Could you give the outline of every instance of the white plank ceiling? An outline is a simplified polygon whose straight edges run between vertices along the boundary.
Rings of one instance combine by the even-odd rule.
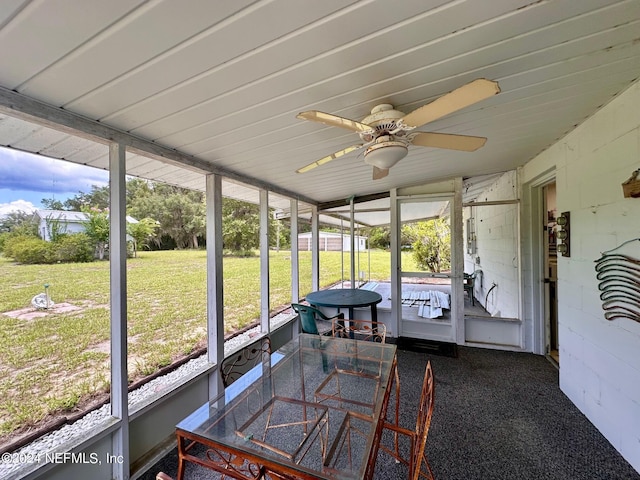
[[[167,163],[135,150],[128,158],[128,174],[203,190],[206,165],[238,175],[234,182],[225,182],[226,193],[247,199],[258,195],[236,181],[245,177],[250,184],[272,186],[276,192],[292,192],[311,202],[325,202],[460,176],[469,177],[503,172],[521,166],[576,127],[640,76],[640,0],[490,0],[401,0],[397,1],[309,0],[233,1],[179,0],[6,0],[0,3],[0,86],[6,94],[0,104],[0,145],[107,169],[106,150],[83,135],[72,136],[68,129],[56,130],[13,115],[11,95],[34,100],[197,159],[198,168]],[[361,121],[376,104],[389,103],[406,113],[479,77],[498,81],[502,93],[428,124],[418,130],[484,136],[489,139],[484,147],[473,153],[416,147],[381,180],[372,180],[371,168],[356,151],[302,175],[294,170],[360,140],[354,132],[296,119],[297,112],[316,109]],[[287,198],[274,196],[274,205],[287,206]]]

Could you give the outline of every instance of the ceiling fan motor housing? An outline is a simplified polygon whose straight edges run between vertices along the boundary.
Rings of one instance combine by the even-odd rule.
[[[375,106],[371,111],[371,114],[363,119],[361,122],[374,128],[375,132],[361,132],[360,135],[361,139],[365,141],[371,141],[378,138],[379,136],[388,134],[396,129],[396,121],[404,117],[404,113],[394,109],[392,105],[388,104],[383,104]]]

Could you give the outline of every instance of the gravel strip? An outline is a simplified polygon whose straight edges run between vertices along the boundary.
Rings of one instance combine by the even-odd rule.
[[[80,442],[88,437],[91,432],[106,424],[111,419],[110,412],[110,402],[87,414],[72,424],[67,424],[54,431],[48,433],[27,445],[9,454],[5,454],[0,464],[0,479],[19,479],[21,470],[31,470],[34,463],[45,463],[47,454],[68,451]],[[188,378],[206,369],[209,364],[206,354],[189,361],[167,374],[152,380],[128,394],[129,410],[135,411],[141,406],[152,402]],[[260,327],[257,326],[225,341],[224,348],[226,356],[242,345],[248,343],[252,339],[260,334]],[[292,313],[284,312],[271,318],[272,329],[278,328],[290,321],[293,317]]]

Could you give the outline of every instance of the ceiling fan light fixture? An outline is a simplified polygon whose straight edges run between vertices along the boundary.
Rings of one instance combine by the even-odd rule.
[[[408,152],[407,146],[403,142],[389,141],[388,142],[380,143],[373,145],[365,150],[364,157],[365,162],[378,168],[383,169],[389,169],[406,156]]]

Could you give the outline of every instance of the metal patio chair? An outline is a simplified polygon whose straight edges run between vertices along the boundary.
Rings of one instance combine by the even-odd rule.
[[[397,442],[393,450],[381,444],[380,449],[393,457],[398,461],[408,465],[409,469],[409,480],[417,480],[424,478],[430,480],[434,480],[434,476],[425,454],[425,447],[434,407],[434,390],[435,386],[433,373],[430,361],[427,364],[425,371],[415,431],[411,430],[386,422],[383,427],[397,434],[404,435],[410,439],[411,447],[409,458],[403,458],[399,450]]]

